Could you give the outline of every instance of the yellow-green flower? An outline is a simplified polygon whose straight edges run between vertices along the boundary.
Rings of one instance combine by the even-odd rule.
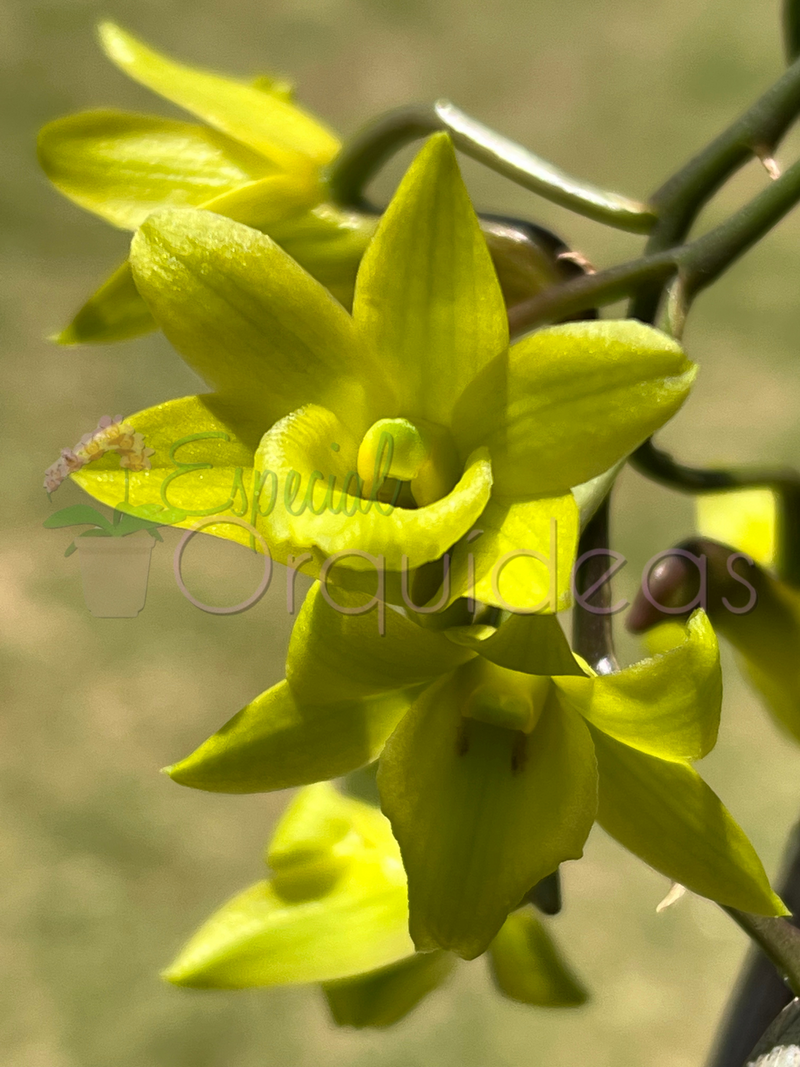
[[[214,388],[215,394],[165,403],[128,419],[156,451],[150,472],[129,475],[129,505],[185,509],[187,526],[199,515],[244,516],[265,536],[275,559],[303,556],[305,573],[317,573],[335,556],[335,582],[373,582],[376,567],[396,577],[438,560],[455,545],[443,603],[471,592],[484,603],[524,610],[553,610],[566,604],[578,530],[578,508],[569,489],[604,472],[677,411],[688,393],[696,371],[674,340],[637,322],[581,322],[546,328],[509,346],[506,312],[496,274],[447,136],[434,135],[413,163],[382,220],[359,269],[352,316],[266,236],[218,215],[186,209],[151,215],[133,239],[131,258],[136,282],[154,317],[186,361]],[[121,474],[101,466],[77,475],[78,483],[103,501],[121,502],[125,488]],[[214,532],[248,543],[250,535],[237,526],[217,526]],[[428,599],[423,577],[410,593],[418,605]]]
[[[395,611],[387,612],[385,634],[379,632],[374,615],[345,615],[331,606],[319,583],[312,589],[297,620],[288,652],[287,680],[262,694],[187,758],[168,769],[174,781],[196,788],[233,793],[271,790],[341,775],[380,756],[378,780],[383,810],[390,819],[408,877],[411,934],[418,949],[446,948],[470,959],[484,951],[530,888],[568,859],[578,859],[595,818],[617,840],[662,873],[698,893],[742,910],[771,915],[785,913],[744,833],[689,763],[707,753],[715,742],[721,702],[721,681],[716,636],[702,611],[694,615],[681,646],[611,675],[595,676],[573,656],[555,616],[512,615],[497,629],[479,626],[432,633]]]
[[[153,210],[168,207],[202,207],[268,232],[346,304],[351,298],[356,269],[377,220],[326,204],[325,168],[338,153],[341,143],[323,124],[296,105],[286,84],[264,77],[248,83],[182,65],[158,54],[110,22],[99,26],[100,41],[107,56],[129,76],[201,120],[203,124],[105,109],[82,113],[50,122],[39,134],[39,159],[50,180],[64,195],[121,229],[135,230]],[[94,294],[58,339],[63,343],[116,341],[156,327],[137,291],[127,262]]]
[[[296,796],[280,821],[266,854],[272,877],[249,888],[229,901],[198,930],[163,976],[182,986],[225,988],[321,983],[334,1019],[339,1025],[385,1027],[399,1020],[449,977],[456,959],[446,952],[416,953],[409,936],[406,883],[398,848],[386,818],[372,806],[340,794],[328,783],[307,787]],[[512,999],[531,1005],[562,1006],[583,1003],[586,995],[530,907],[511,915],[488,952],[499,991]]]
[[[185,66],[159,54],[108,21],[99,26],[100,42],[107,56],[128,75],[201,120],[202,124],[106,109],[72,115],[47,124],[39,135],[39,158],[48,177],[63,194],[120,229],[135,230],[152,211],[168,207],[204,208],[264,231],[326,287],[345,307],[351,308],[357,267],[378,222],[377,214],[341,208],[330,201],[328,171],[341,146],[335,134],[295,104],[290,86],[266,75],[249,83]],[[92,296],[56,340],[63,344],[114,342],[146,332],[156,326],[137,290],[127,260]],[[511,305],[564,278],[550,243],[508,222],[487,219],[483,225],[506,301]]]

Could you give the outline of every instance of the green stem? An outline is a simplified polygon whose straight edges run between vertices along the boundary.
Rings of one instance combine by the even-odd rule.
[[[792,209],[800,199],[800,161],[751,201],[718,227],[685,245],[649,255],[595,274],[578,278],[562,286],[553,286],[515,307],[511,324],[512,334],[517,336],[545,322],[552,322],[590,307],[612,303],[628,294],[646,289],[651,282],[658,283],[659,293],[671,276],[679,275],[687,304],[718,277]]]
[[[708,1067],[740,1067],[750,1051],[792,997],[790,992],[767,957],[754,945],[726,1010],[722,1024],[715,1040]],[[790,836],[779,885],[779,894],[795,916],[800,915],[800,823]]]
[[[578,597],[573,610],[573,648],[600,674],[610,674],[618,669],[613,640],[613,617],[607,610],[611,604],[611,587],[609,582],[603,580],[608,571],[608,560],[610,513],[610,493],[602,502],[581,535],[578,550],[579,562],[586,553],[593,553],[575,571],[575,585],[577,592],[582,595],[593,588],[592,602],[587,608]]]
[[[677,172],[651,197],[650,202],[659,218],[651,233],[645,252],[651,255],[682,244],[702,208],[728,179],[754,156],[772,153],[800,111],[800,58],[783,75],[761,98],[728,128]],[[662,289],[657,285],[648,285],[639,292],[631,307],[631,316],[646,322],[655,321]]]
[[[404,144],[436,131],[448,132],[457,148],[467,155],[542,197],[592,219],[630,232],[647,233],[653,228],[657,217],[647,205],[574,178],[547,161],[474,119],[447,101],[441,99],[431,107],[416,106],[392,111],[378,119],[346,146],[332,166],[329,176],[329,184],[334,199],[340,204],[358,206],[363,205],[363,190],[370,179],[385,161]]]
[[[760,948],[776,967],[796,996],[800,996],[800,931],[787,920],[782,918],[769,918],[739,911],[733,908],[723,908]]]
[[[621,264],[600,272],[581,276],[563,284],[551,286],[508,310],[511,336],[517,337],[546,322],[556,322],[590,308],[608,305],[626,297],[648,282],[665,281],[676,274],[677,267],[674,253],[669,251]]]
[[[344,206],[362,207],[364,203],[363,193],[367,184],[384,163],[403,146],[408,143],[444,128],[431,106],[413,105],[390,111],[372,121],[344,146],[331,166],[328,176],[328,183],[333,200]]]
[[[676,251],[676,257],[689,299],[712,283],[737,259],[776,225],[800,200],[800,160],[724,223]]]
[[[782,18],[784,43],[788,62],[793,62],[800,54],[800,4],[795,0],[783,0]]]

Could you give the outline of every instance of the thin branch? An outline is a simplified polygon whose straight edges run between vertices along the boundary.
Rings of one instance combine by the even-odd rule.
[[[434,109],[460,150],[523,187],[553,202],[594,220],[629,232],[648,233],[656,223],[656,214],[648,205],[575,178],[534,153],[477,121],[447,101],[441,100],[434,105]]]
[[[800,199],[800,161],[722,224],[688,244],[654,254],[557,286],[552,286],[515,307],[511,323],[513,336],[518,336],[545,322],[552,322],[589,307],[612,303],[624,296],[647,288],[650,281],[658,282],[660,292],[666,282],[677,274],[681,282],[686,306],[772,228]]]
[[[578,594],[573,610],[573,648],[600,674],[608,674],[618,669],[618,664],[614,653],[612,615],[607,609],[611,607],[611,589],[609,581],[603,581],[609,569],[609,558],[607,553],[609,543],[610,493],[604,499],[582,533],[578,549],[578,563],[575,574],[575,587]],[[591,596],[592,603],[585,605],[580,598],[594,587],[595,591]],[[593,554],[581,564],[585,553]]]
[[[608,305],[628,296],[650,281],[664,281],[676,274],[677,268],[674,253],[670,251],[659,255],[638,259],[592,274],[585,275],[556,286],[550,286],[531,298],[508,309],[511,337],[518,337],[544,323],[556,322],[593,307]]]
[[[774,227],[800,200],[800,162],[797,162],[778,178],[773,181],[757,196],[718,227],[677,250],[676,257],[689,299],[714,282],[730,265]]]
[[[710,1056],[707,1067],[740,1067],[763,1033],[792,998],[792,994],[772,963],[762,951],[754,946],[751,950],[734,992],[726,1009],[725,1016]],[[782,875],[779,880],[780,896],[795,916],[800,915],[800,823],[790,837]]]
[[[783,580],[794,586],[800,586],[800,484],[800,472],[790,468],[751,467],[706,469],[689,467],[676,461],[673,457],[648,440],[635,451],[630,458],[631,465],[649,478],[677,491],[694,494],[765,487],[775,492],[778,506],[778,556],[775,570]]]
[[[760,948],[764,954],[768,957],[785,980],[795,996],[800,995],[800,930],[785,918],[769,918],[739,911],[733,908],[725,907],[724,909]]]
[[[652,209],[645,204],[598,187],[573,177],[537,155],[474,119],[446,100],[439,100],[432,107],[416,106],[391,111],[368,126],[345,147],[331,166],[329,184],[334,200],[345,205],[358,206],[363,205],[363,192],[368,182],[387,159],[405,144],[434,132],[444,131],[449,133],[456,147],[467,155],[542,197],[592,219],[630,232],[647,233],[653,228],[656,219]]]
[[[668,180],[649,200],[659,219],[652,231],[645,251],[647,255],[653,255],[683,243],[702,208],[732,175],[755,156],[771,155],[800,111],[800,59],[798,59],[766,93],[710,144],[695,156]],[[631,316],[645,322],[655,321],[662,288],[658,284],[643,287],[632,304]]]

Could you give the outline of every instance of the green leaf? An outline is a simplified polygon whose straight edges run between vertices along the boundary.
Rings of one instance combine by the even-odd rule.
[[[784,915],[789,913],[772,891],[762,865],[749,840],[716,795],[688,764],[662,760],[628,747],[590,726],[596,749],[600,779],[598,821],[609,834],[652,867],[696,893],[727,906],[762,915]]]
[[[130,534],[144,530],[152,534],[156,533],[158,524],[149,519],[129,514],[122,516],[115,524],[116,536],[126,536]],[[184,514],[180,511],[178,514]]]
[[[391,379],[399,384],[402,415],[408,419],[423,418],[447,427],[454,406],[462,390],[488,362],[508,348],[507,316],[496,274],[481,230],[460,175],[452,145],[445,133],[432,136],[409,169],[383,217],[359,271],[353,313],[357,324],[378,352]]]
[[[381,629],[376,613],[350,614],[365,598],[346,597],[342,591],[336,590],[336,599],[345,610],[333,607],[325,597],[320,584],[316,583],[309,592],[292,631],[286,666],[287,679],[298,700],[313,702],[356,700],[397,689],[432,681],[471,659],[475,653],[470,649],[454,645],[445,635],[422,628],[395,610],[387,610]]]
[[[89,343],[110,343],[139,336],[156,328],[156,324],[135,285],[128,260],[126,260],[87,301],[66,328],[52,339],[61,345],[70,345]]]
[[[559,679],[556,684],[566,699],[597,728],[627,745],[663,759],[683,761],[701,758],[713,748],[717,738],[722,698],[722,678],[716,636],[705,613],[697,610],[689,620],[684,641],[673,649],[612,674],[588,679]]]
[[[101,513],[89,505],[75,505],[60,510],[49,516],[43,523],[44,528],[54,529],[86,524],[98,527],[110,534],[112,530],[111,522]]]
[[[274,471],[285,496],[265,520],[265,527],[272,541],[299,549],[318,549],[324,558],[339,553],[366,553],[391,572],[415,567],[440,558],[455,541],[468,531],[483,511],[491,492],[491,469],[484,451],[470,456],[460,479],[449,494],[424,507],[410,508],[374,500],[361,500],[355,493],[359,440],[359,411],[349,412],[346,421],[321,406],[309,404],[277,423],[264,437],[257,452],[257,469]],[[336,569],[375,570],[375,563],[355,554],[337,564]]]
[[[207,122],[211,126],[257,151],[274,164],[284,169],[301,168],[304,163],[324,166],[339,152],[339,142],[323,125],[286,99],[283,93],[268,93],[262,88],[176,63],[150,49],[111,22],[103,22],[99,27],[101,43],[108,57],[130,77]]]
[[[272,881],[258,883],[228,902],[195,934],[163,976],[173,983],[195,987],[234,988],[330,981],[372,971],[408,957],[414,951],[407,930],[407,897],[403,867],[387,822],[376,809],[339,795],[325,784],[296,797],[285,818],[296,819],[298,809],[310,808],[323,820],[326,807],[331,818],[349,823],[348,833],[329,844],[328,853],[341,861],[333,875],[316,883],[306,879],[306,893],[299,893],[289,877],[291,858],[284,853],[280,869]],[[309,871],[309,857],[305,853],[298,862]]]
[[[378,779],[383,808],[399,841],[409,882],[410,930],[418,949],[446,948],[470,960],[484,951],[529,889],[566,859],[579,857],[595,816],[596,801],[596,769],[590,736],[580,717],[548,700],[531,735],[461,717],[466,698],[463,674],[470,665],[426,689],[389,740],[379,766]]]
[[[579,512],[573,497],[568,493],[560,497],[510,502],[493,497],[474,524],[474,530],[457,544],[452,555],[450,597],[465,596],[509,611],[554,613],[571,605],[571,578],[578,541]]]
[[[496,474],[495,491],[500,496],[558,495],[606,471],[676,413],[688,394],[696,372],[677,343],[664,334],[635,321],[572,322],[540,330],[513,345],[507,361],[503,356],[484,369],[466,390],[454,413],[452,430],[462,453],[482,444],[487,446],[501,474]]]
[[[455,959],[451,954],[440,952],[420,953],[370,974],[326,984],[322,987],[335,1025],[357,1028],[386,1028],[401,1020],[427,996],[446,981],[455,966]]]
[[[157,208],[198,205],[267,175],[273,169],[263,157],[218,132],[195,124],[111,110],[101,110],[68,116],[47,124],[40,132],[38,142],[39,162],[50,180],[65,196],[120,228],[134,230]]]
[[[500,991],[508,998],[532,1006],[555,1007],[579,1006],[587,1001],[589,995],[567,964],[541,921],[537,919],[530,907],[511,913],[489,948],[489,955],[493,974]]]
[[[369,425],[367,395],[385,396],[385,380],[379,366],[366,360],[349,315],[331,295],[267,237],[250,228],[210,212],[187,209],[152,215],[133,238],[131,260],[136,284],[162,329],[189,365],[219,392],[262,414],[264,429],[303,404],[318,402],[344,412],[357,424]]]
[[[473,650],[493,663],[510,670],[539,675],[583,675],[583,670],[573,655],[566,637],[554,615],[517,615],[511,614],[497,630],[490,626],[478,625],[466,627],[452,627],[445,634],[452,641]]]
[[[325,703],[302,702],[296,698],[287,682],[281,682],[255,699],[189,756],[165,770],[178,784],[209,791],[231,793],[266,792],[339,777],[378,758],[388,738],[413,701],[419,688],[398,690],[371,698]]]

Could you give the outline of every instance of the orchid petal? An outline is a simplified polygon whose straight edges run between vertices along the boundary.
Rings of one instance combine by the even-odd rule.
[[[445,632],[448,639],[476,652],[493,663],[510,670],[539,675],[584,675],[583,670],[570,649],[566,636],[555,616],[513,614],[497,629],[482,625],[463,627],[453,627]]]
[[[459,393],[491,359],[508,350],[508,335],[506,311],[491,257],[458,169],[452,144],[445,134],[432,136],[407,172],[380,223],[362,263],[357,282],[353,313],[358,326],[375,347],[391,379],[400,385],[400,414],[412,420],[417,416],[446,427]]]
[[[596,803],[596,772],[591,740],[580,717],[548,700],[531,735],[461,716],[465,696],[459,676],[471,664],[425,690],[388,742],[377,774],[382,803],[400,845],[409,882],[410,930],[418,949],[446,948],[470,960],[484,951],[527,891],[566,859],[579,858],[594,818]]]
[[[309,852],[307,846],[296,858],[284,850],[272,881],[257,883],[227,903],[199,929],[163,976],[174,984],[203,988],[240,988],[330,981],[375,970],[408,957],[414,951],[407,930],[407,900],[404,871],[386,819],[375,809],[353,799],[339,796],[331,786],[323,784],[300,792],[290,806],[284,819],[301,821],[306,827],[315,820],[342,822],[349,830],[342,838]]]
[[[696,893],[727,906],[762,915],[776,916],[789,913],[770,887],[762,865],[747,837],[715,794],[688,764],[662,760],[629,747],[590,726],[596,749],[600,779],[598,822],[609,834],[652,867]]]
[[[571,604],[571,578],[578,540],[579,512],[573,497],[569,493],[559,497],[520,501],[510,501],[493,498],[475,523],[475,530],[457,544],[452,555],[450,597],[463,596],[510,611],[552,613],[567,607]]]
[[[110,110],[71,115],[48,124],[40,131],[38,143],[39,160],[47,176],[64,195],[120,228],[135,230],[156,208],[198,205],[269,174],[273,168],[258,154],[214,130],[188,123]]]
[[[157,53],[112,23],[104,21],[99,28],[100,39],[107,56],[130,77],[205,121],[215,128],[255,150],[277,166],[286,169],[301,167],[305,161],[320,166],[329,163],[339,150],[339,142],[321,123],[287,100],[282,93],[269,92],[255,86],[177,63]]]
[[[167,769],[167,773],[178,784],[214,792],[235,793],[267,792],[330,779],[344,775],[376,759],[380,754],[386,741],[417,695],[418,688],[391,691],[371,698],[322,703],[299,701],[285,680],[263,693],[243,709],[190,755]]]
[[[513,911],[490,946],[489,953],[493,975],[501,992],[510,999],[533,1006],[561,1007],[582,1005],[588,999],[586,991],[567,965],[546,929],[530,908]]]
[[[440,952],[416,953],[409,958],[372,973],[326,984],[323,988],[333,1020],[337,1025],[362,1029],[367,1027],[384,1028],[393,1025],[408,1014],[429,994],[445,982],[453,970],[456,961],[452,954]]]
[[[308,701],[359,699],[432,681],[473,658],[473,650],[453,644],[444,634],[424,629],[394,610],[385,611],[382,627],[375,612],[354,614],[363,598],[347,598],[340,590],[336,591],[338,606],[333,605],[318,582],[309,592],[293,629],[287,660],[286,677],[299,700]]]
[[[560,494],[606,471],[676,413],[688,394],[696,372],[678,344],[664,334],[636,321],[575,322],[540,330],[512,346],[509,357],[495,360],[470,384],[454,412],[452,429],[462,454],[480,443],[487,446],[501,473],[495,482],[497,495],[511,497]]]
[[[706,614],[699,610],[690,619],[682,643],[671,650],[614,673],[589,679],[559,679],[556,683],[564,698],[596,727],[617,740],[638,750],[663,759],[683,761],[702,758],[715,746],[719,724],[722,696],[722,678],[716,637]]]
[[[221,394],[238,396],[263,414],[266,427],[304,402],[332,403],[358,418],[370,391],[382,393],[383,378],[377,368],[371,378],[351,319],[338,302],[270,239],[250,228],[206,211],[186,209],[160,212],[150,217],[133,238],[131,260],[136,283],[157,322],[187,362]]]

